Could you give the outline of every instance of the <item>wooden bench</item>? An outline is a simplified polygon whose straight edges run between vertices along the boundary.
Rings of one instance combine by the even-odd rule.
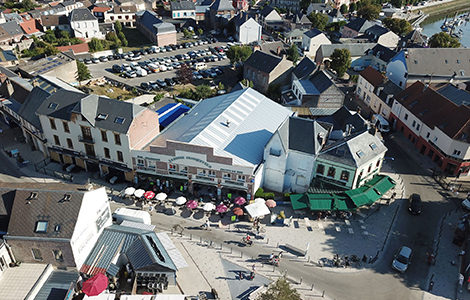
[[[297,256],[306,256],[308,250],[309,244],[307,244],[307,249],[304,250],[292,245],[287,243],[285,246],[287,249],[292,251],[293,252],[300,254],[300,255]]]

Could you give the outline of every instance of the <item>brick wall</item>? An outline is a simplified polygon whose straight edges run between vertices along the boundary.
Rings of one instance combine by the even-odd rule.
[[[29,263],[36,263],[51,264],[58,267],[76,267],[71,247],[69,242],[60,242],[19,240],[9,239],[5,237],[8,243],[12,248],[14,255],[16,259],[22,262]],[[61,250],[63,257],[63,262],[57,262],[54,256],[53,250]],[[42,256],[42,260],[36,260],[33,258],[32,251],[33,248],[39,249]]]
[[[173,33],[157,34],[156,40],[157,38],[157,45],[160,46],[164,46],[177,43],[176,38],[176,32],[171,32]]]

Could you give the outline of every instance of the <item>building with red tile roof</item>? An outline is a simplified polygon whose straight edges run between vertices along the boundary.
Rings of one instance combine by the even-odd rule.
[[[75,55],[80,54],[88,53],[89,51],[88,43],[83,43],[79,44],[66,46],[62,46],[56,47],[60,52],[64,52],[70,50],[72,50]]]

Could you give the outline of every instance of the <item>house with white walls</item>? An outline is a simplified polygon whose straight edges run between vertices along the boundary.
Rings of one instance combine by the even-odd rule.
[[[70,26],[72,30],[75,37],[78,38],[90,39],[93,38],[104,39],[104,34],[100,31],[99,27],[98,20],[87,8],[80,8],[72,10],[69,16],[70,20]]]

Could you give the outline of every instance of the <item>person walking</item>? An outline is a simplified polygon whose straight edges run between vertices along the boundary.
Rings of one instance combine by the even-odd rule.
[[[255,276],[255,264],[253,264],[252,267],[252,271],[250,273],[250,280],[253,280]]]

